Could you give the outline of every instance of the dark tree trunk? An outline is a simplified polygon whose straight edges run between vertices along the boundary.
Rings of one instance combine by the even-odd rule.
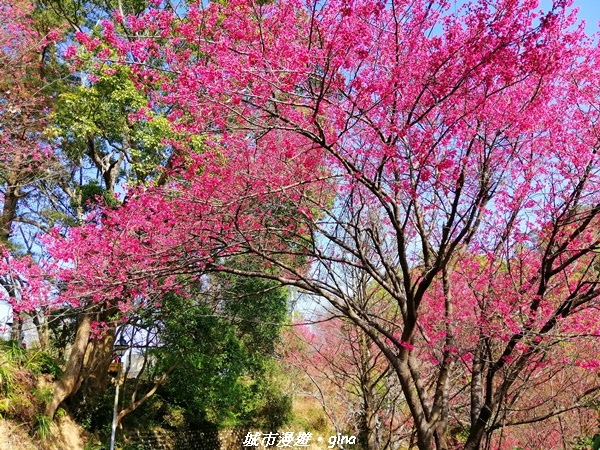
[[[82,375],[83,380],[81,388],[81,393],[85,399],[92,399],[98,395],[105,392],[109,383],[109,377],[108,370],[112,359],[115,334],[115,324],[111,324],[107,333],[101,339],[91,339],[88,344],[84,361]],[[107,314],[101,314],[97,320],[107,322]]]
[[[79,321],[75,338],[64,372],[60,378],[55,381],[52,401],[47,405],[46,412],[48,416],[53,418],[59,406],[68,398],[78,391],[81,385],[82,377],[81,377],[86,351],[90,338],[92,318],[89,314],[82,314]]]
[[[12,224],[16,216],[17,206],[19,195],[19,188],[14,186],[8,186],[5,193],[2,214],[0,218],[0,242],[7,243],[11,233]]]

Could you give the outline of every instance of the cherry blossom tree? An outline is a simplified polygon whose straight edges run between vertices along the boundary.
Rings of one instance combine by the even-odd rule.
[[[62,302],[55,294],[61,286],[52,286],[42,268],[46,257],[39,239],[57,222],[65,229],[82,223],[84,211],[101,202],[116,206],[115,189],[117,178],[127,172],[128,178],[141,182],[149,174],[146,159],[154,161],[161,158],[154,150],[162,135],[160,126],[147,130],[138,124],[127,126],[127,110],[146,104],[144,97],[125,76],[121,81],[113,72],[109,81],[100,79],[92,86],[85,85],[83,69],[77,76],[66,70],[64,59],[55,42],[69,39],[67,24],[78,29],[85,25],[79,22],[84,6],[38,2],[36,6],[27,1],[1,1],[0,9],[0,64],[3,68],[0,79],[0,298],[10,303],[14,323],[13,338],[20,341],[23,322],[29,315],[38,329],[40,347],[46,348],[48,341],[48,326],[47,315],[72,304]],[[65,373],[76,372],[88,380],[83,387],[97,392],[106,387],[115,327],[110,327],[106,337],[72,347],[88,353],[85,370],[74,369]],[[87,309],[79,303],[75,309],[80,315],[76,325],[85,328],[90,322],[111,319],[111,310],[106,308]],[[74,350],[72,356],[83,363]],[[95,178],[92,168],[96,168],[98,173]]]
[[[412,432],[412,421],[403,400],[401,391],[384,356],[365,334],[353,324],[333,317],[324,317],[312,324],[298,323],[293,331],[286,335],[281,350],[283,364],[308,379],[313,384],[300,395],[314,397],[321,405],[337,433],[356,436],[365,449],[393,449],[409,443]]]
[[[499,431],[554,417],[596,399],[599,383],[589,373],[597,370],[598,300],[600,293],[598,262],[600,195],[598,175],[598,48],[583,33],[567,0],[555,0],[550,11],[539,11],[536,0],[481,0],[457,9],[444,0],[261,2],[233,0],[226,3],[190,3],[184,16],[159,3],[141,16],[115,15],[115,22],[104,21],[104,39],[80,35],[80,42],[106,73],[116,64],[130,63],[133,82],[150,96],[149,105],[130,115],[133,120],[150,120],[154,110],[166,111],[176,135],[165,141],[171,153],[160,184],[130,191],[125,206],[104,212],[47,246],[63,267],[55,275],[67,284],[62,301],[116,302],[123,312],[139,301],[177,288],[181,280],[215,270],[273,279],[325,298],[333,309],[354,323],[385,356],[397,378],[413,423],[415,444],[419,449],[482,448],[500,442]],[[389,322],[361,303],[344,278],[344,267],[361,271],[394,302],[400,316]],[[569,385],[569,395],[532,399],[530,389],[542,380],[559,380],[564,372],[580,381]],[[263,259],[265,270],[235,270],[223,263],[228,257],[248,253]],[[555,407],[564,400],[572,406]]]
[[[43,186],[53,184],[62,177],[63,172],[51,146],[43,136],[49,105],[49,97],[44,90],[47,86],[44,56],[44,50],[51,46],[59,34],[58,30],[46,30],[45,34],[35,28],[32,16],[33,7],[28,1],[2,2],[0,4],[0,64],[3,69],[0,75],[0,283],[0,299],[8,301],[15,312],[30,312],[50,302],[50,289],[44,281],[42,270],[32,258],[23,255],[25,251],[30,252],[34,240],[22,227],[31,226],[38,230],[43,229],[45,224],[40,218],[39,195]],[[19,324],[19,317],[16,313],[15,322]],[[14,326],[18,336],[19,326]]]

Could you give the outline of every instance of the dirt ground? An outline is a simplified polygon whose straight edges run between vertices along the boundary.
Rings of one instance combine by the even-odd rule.
[[[41,442],[32,438],[22,426],[19,426],[12,422],[0,419],[0,450],[80,450],[84,448],[85,441],[81,433],[81,429],[69,417],[62,417],[54,427],[53,436],[49,437],[45,442]]]

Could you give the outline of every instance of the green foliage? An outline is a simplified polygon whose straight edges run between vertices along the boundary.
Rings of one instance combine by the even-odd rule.
[[[36,414],[36,432],[41,440],[45,440],[52,435],[52,428],[53,424],[52,419],[48,416],[44,414]]]
[[[0,341],[0,366],[5,365],[22,368],[30,371],[36,374],[49,374],[55,377],[59,376],[61,372],[59,364],[51,355],[44,351],[37,349],[27,350],[21,346],[17,341]]]
[[[84,449],[82,450],[105,450],[108,448],[104,444],[96,442],[88,442],[84,447]]]
[[[91,156],[93,152],[112,163],[116,162],[117,154],[125,154],[134,179],[143,182],[164,159],[165,146],[162,140],[173,136],[169,121],[161,115],[145,109],[148,101],[143,92],[136,88],[129,68],[122,66],[108,66],[97,72],[98,79],[94,83],[77,87],[60,95],[53,116],[54,121],[53,136],[62,138],[64,151],[73,161],[80,161],[83,156]],[[132,121],[129,115],[142,109],[146,111],[146,120]],[[88,192],[87,199],[93,194],[97,195],[101,192]],[[90,186],[88,191],[94,188]]]
[[[335,430],[330,429],[329,421],[321,405],[315,402],[315,403],[305,398],[297,398],[295,401],[295,409],[287,424],[292,429],[301,429],[312,432],[326,434]]]
[[[164,417],[164,421],[166,425],[172,428],[177,428],[182,427],[185,423],[185,411],[182,407],[169,405],[167,407],[167,413]]]
[[[280,374],[276,375],[272,374],[267,380],[263,394],[264,402],[262,406],[256,413],[252,424],[256,429],[276,430],[290,422],[292,418],[293,399],[291,395],[283,392],[277,382],[277,378],[283,376]]]
[[[4,356],[10,363],[17,364],[24,362],[26,355],[26,350],[18,342],[11,340],[7,341],[0,341],[0,352],[2,352]]]
[[[585,437],[576,439],[575,441],[571,443],[573,450],[600,450],[600,434],[596,434],[592,437],[589,436]]]
[[[10,394],[14,389],[14,377],[15,367],[11,364],[5,359],[0,359],[0,393],[6,396]]]
[[[51,387],[50,386],[47,386],[43,387],[38,387],[32,392],[34,396],[40,403],[45,404],[49,403],[52,400],[53,396],[53,391]]]
[[[144,443],[125,443],[127,444],[122,444],[117,448],[120,450],[153,450],[153,449],[150,444]]]
[[[97,433],[95,432],[105,433],[110,427],[115,393],[114,386],[104,392],[98,392],[96,397],[92,401],[80,400],[71,402],[70,406],[70,410],[73,416],[83,428],[90,432]]]
[[[273,360],[275,344],[279,338],[281,327],[287,316],[287,292],[264,280],[242,278],[221,274],[211,278],[209,292],[195,291],[188,296],[170,295],[163,299],[159,317],[148,317],[148,322],[161,323],[161,347],[152,351],[152,357],[156,362],[149,376],[149,381],[175,365],[175,370],[169,374],[168,380],[158,393],[129,419],[138,423],[144,420],[153,420],[160,425],[175,428],[186,426],[202,427],[212,425],[219,427],[254,426],[274,429],[288,421],[291,409],[291,398],[283,392],[278,378],[282,376]]]
[[[37,351],[32,354],[31,360],[35,361],[35,372],[39,374],[47,374],[51,376],[56,379],[62,374],[62,370],[57,360],[48,353],[43,351]]]
[[[113,195],[111,191],[102,187],[97,180],[90,180],[88,183],[78,186],[75,190],[75,194],[71,199],[70,203],[72,208],[76,208],[81,207],[83,211],[88,212],[94,205],[105,205],[114,208],[118,207],[120,204],[119,200]]]
[[[163,338],[173,354],[180,353],[181,359],[166,388],[166,397],[175,404],[184,407],[189,414],[209,422],[230,426],[236,424],[236,418],[249,408],[256,388],[253,375],[252,359],[236,335],[234,329],[224,320],[211,316],[212,311],[204,305],[190,305],[179,310],[183,311],[176,320],[167,322]],[[164,355],[159,365],[160,370],[165,370],[172,364],[168,355]]]
[[[97,26],[99,19],[109,17],[111,12],[122,8],[125,15],[131,14],[137,15],[148,6],[147,0],[122,0],[118,1],[110,0],[93,1],[67,0],[38,0],[34,2],[36,6],[35,18],[37,23],[44,22],[49,24],[49,26],[58,26],[67,22],[78,29],[84,28],[91,29]]]
[[[27,350],[14,341],[0,341],[0,416],[25,426],[42,440],[46,439],[51,432],[52,420],[43,414],[46,404],[51,401],[53,394],[53,389],[48,383],[48,374],[57,374],[61,371],[54,359],[47,353],[37,349]]]
[[[595,434],[592,439],[592,444],[591,442],[592,450],[600,450],[600,434]]]
[[[270,281],[261,279],[235,276],[224,273],[216,275],[215,279],[222,291],[223,305],[224,314],[228,317],[236,328],[238,335],[247,348],[252,348],[255,354],[266,356],[273,355],[275,345],[279,338],[281,327],[287,316],[287,290],[278,287]]]

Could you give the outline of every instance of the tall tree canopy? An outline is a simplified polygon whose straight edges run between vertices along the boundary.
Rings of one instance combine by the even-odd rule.
[[[550,11],[538,11],[537,0],[480,0],[456,9],[451,2],[441,0],[235,1],[190,3],[181,9],[158,1],[138,15],[119,11],[103,23],[103,36],[78,33],[81,49],[67,51],[77,65],[92,62],[99,91],[112,76],[128,79],[148,102],[128,102],[127,128],[159,126],[156,115],[167,118],[169,131],[161,141],[165,167],[154,183],[129,188],[124,206],[93,211],[86,224],[46,244],[58,264],[54,276],[62,282],[61,302],[124,310],[179,287],[180,280],[214,271],[269,278],[320,296],[360,328],[387,358],[402,389],[419,449],[446,449],[458,444],[470,450],[501,442],[509,430],[579,408],[597,394],[597,354],[599,277],[598,264],[600,193],[598,174],[599,63],[596,43],[584,35],[566,0],[555,0]],[[355,296],[352,274],[385,293],[400,319],[392,322]],[[247,253],[262,259],[264,270],[227,266],[227,258]],[[533,398],[527,390],[541,380],[553,387]]]

